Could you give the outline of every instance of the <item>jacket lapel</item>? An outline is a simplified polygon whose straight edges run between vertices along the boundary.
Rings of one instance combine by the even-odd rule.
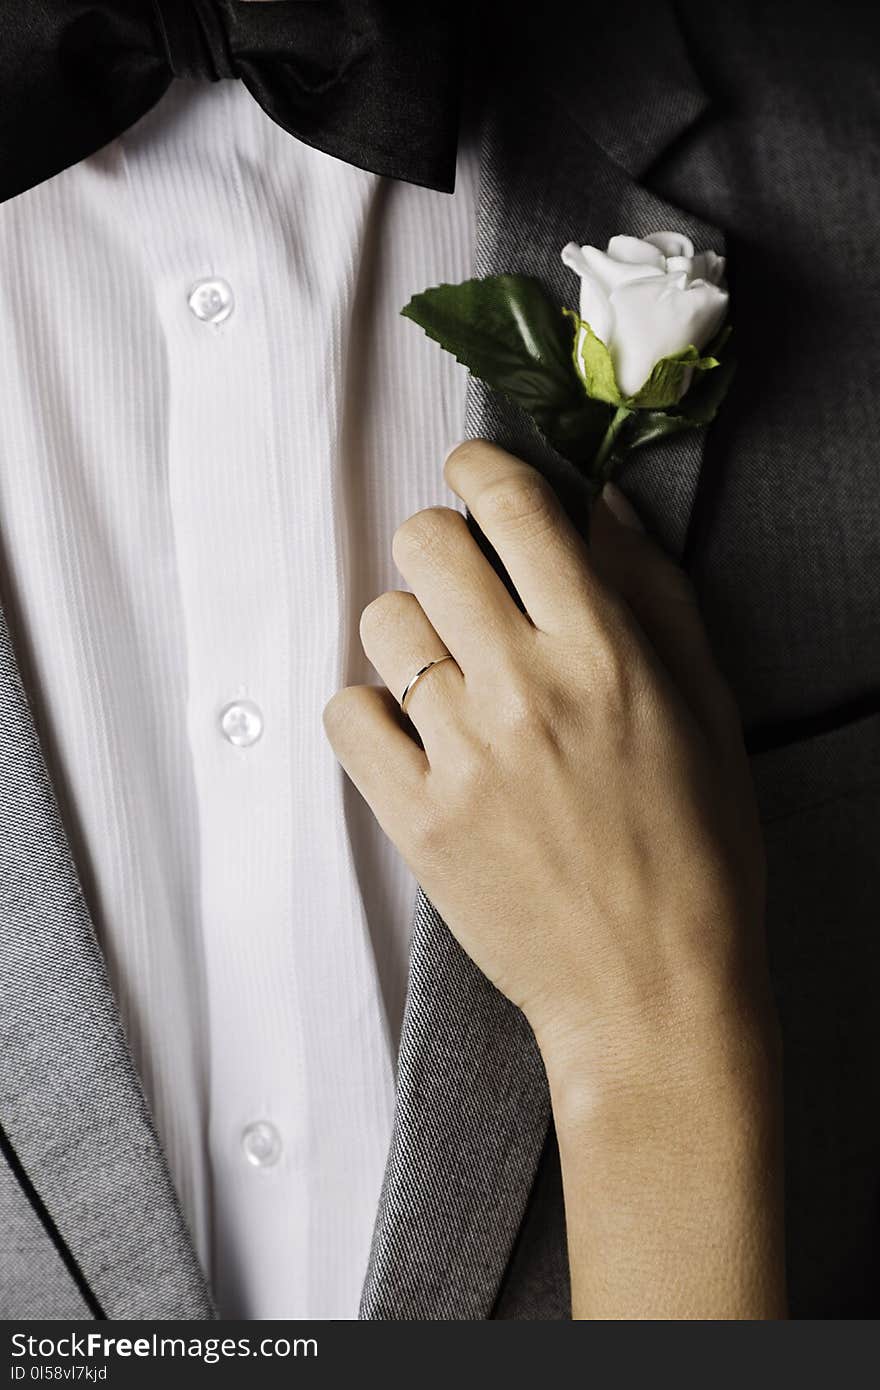
[[[521,1014],[493,988],[462,951],[422,893],[415,912],[407,1003],[400,1048],[395,1128],[360,1314],[368,1319],[482,1319],[491,1317],[547,1138],[550,1110],[544,1069],[532,1033]],[[502,91],[493,101],[483,129],[481,198],[474,275],[515,271],[538,276],[560,304],[576,304],[577,285],[558,257],[568,239],[602,245],[619,230],[639,235],[667,227],[686,231],[699,245],[723,248],[719,230],[661,200],[635,179],[704,112],[707,104],[663,7],[656,6],[659,25],[650,46],[619,29],[608,35],[598,80],[557,96],[558,72],[580,72],[576,54],[546,55],[550,77],[540,83],[531,69],[528,92],[506,72]],[[700,468],[702,439],[694,434],[636,455],[623,480],[649,526],[676,553],[684,541]],[[551,480],[575,521],[586,526],[588,496],[582,478],[541,440],[527,418],[504,399],[470,382],[466,434],[493,439],[531,462]],[[536,34],[532,58],[546,35]]]
[[[213,1315],[212,1305],[173,1191],[123,1034],[16,663],[8,628],[0,607],[0,867],[0,928],[3,968],[0,977],[0,1122],[20,1166],[23,1192],[29,1183],[47,1212],[49,1230],[64,1259],[89,1294],[92,1308],[113,1319],[207,1318]]]
[[[533,38],[533,64],[527,79],[507,79],[484,136],[482,205],[474,273],[479,277],[511,270],[536,276],[560,305],[577,307],[578,283],[560,260],[561,247],[570,240],[602,246],[618,231],[640,236],[666,227],[687,233],[699,249],[725,250],[722,230],[654,193],[643,180],[664,153],[706,113],[709,101],[690,65],[670,11],[662,3],[636,8],[630,21],[605,19],[606,31],[597,31],[591,17],[587,42],[566,33],[564,51],[551,47],[541,55],[539,32]],[[705,431],[689,431],[631,455],[618,479],[655,535],[675,555],[683,550],[701,468]],[[528,419],[504,400],[472,382],[468,429],[504,443],[543,471],[553,483],[577,525],[586,527],[588,494],[578,473],[544,444]]]

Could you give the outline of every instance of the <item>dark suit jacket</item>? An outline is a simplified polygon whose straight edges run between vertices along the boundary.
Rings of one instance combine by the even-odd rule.
[[[773,980],[784,1032],[789,1282],[795,1317],[866,1317],[879,1311],[880,1112],[873,1097],[880,1068],[880,630],[880,458],[874,414],[880,343],[880,259],[874,247],[880,200],[880,25],[868,5],[851,0],[828,11],[795,0],[656,3],[612,9],[552,3],[532,7],[511,45],[491,22],[473,63],[484,162],[475,273],[535,273],[563,304],[575,291],[558,258],[567,240],[603,244],[612,233],[685,229],[699,245],[727,251],[741,367],[733,390],[709,436],[687,435],[632,456],[621,480],[650,526],[692,571],[718,655],[738,696],[752,752],[771,865],[768,925]],[[125,1044],[5,624],[0,626],[0,1108],[4,1161],[0,1163],[0,1312],[7,1317],[211,1317],[213,1312]],[[424,898],[416,911],[395,1131],[364,1295],[366,1319],[566,1318],[570,1314],[560,1181],[543,1068],[528,1026],[467,960]],[[576,518],[587,513],[584,485],[509,405],[472,387],[467,429],[509,445],[547,471]]]

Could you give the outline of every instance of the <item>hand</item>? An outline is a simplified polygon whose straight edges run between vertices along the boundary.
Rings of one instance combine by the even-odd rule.
[[[388,592],[365,609],[362,644],[389,690],[358,687],[337,693],[326,711],[326,728],[340,760],[465,950],[532,1023],[549,1069],[560,1070],[576,1057],[577,1072],[658,1065],[658,1048],[680,1025],[685,1036],[697,1018],[737,1017],[765,1004],[761,943],[763,864],[752,792],[735,705],[714,664],[695,603],[681,572],[638,530],[620,522],[605,502],[596,507],[589,553],[537,472],[494,446],[476,441],[460,445],[446,461],[446,478],[496,548],[526,608],[521,613],[456,511],[436,508],[405,521],[394,539],[394,560],[415,593]],[[455,659],[431,669],[413,689],[407,708],[422,746],[400,716],[396,698],[419,667],[448,651]]]
[[[779,1318],[785,1316],[780,1133],[774,1025],[763,952],[763,858],[752,791],[734,703],[714,664],[695,603],[682,574],[647,540],[621,494],[611,491],[594,511],[589,554],[537,473],[488,443],[460,445],[447,460],[446,477],[498,552],[524,604],[521,613],[455,511],[436,508],[409,519],[395,536],[394,559],[415,593],[388,593],[366,608],[361,626],[365,650],[389,689],[342,690],[327,707],[326,727],[342,762],[465,950],[531,1021],[547,1070],[561,1159],[575,1318]],[[455,658],[430,669],[414,688],[407,707],[419,739],[400,715],[396,698],[419,668],[448,652]]]

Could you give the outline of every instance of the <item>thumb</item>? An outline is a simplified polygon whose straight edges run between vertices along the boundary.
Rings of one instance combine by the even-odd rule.
[[[712,739],[729,746],[731,727],[738,729],[739,719],[733,698],[715,662],[692,587],[683,571],[648,537],[634,509],[619,488],[609,482],[593,510],[590,533],[590,548],[593,565],[600,578],[623,598],[699,724]]]

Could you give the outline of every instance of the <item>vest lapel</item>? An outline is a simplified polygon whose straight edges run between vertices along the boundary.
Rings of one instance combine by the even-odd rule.
[[[24,1175],[46,1208],[69,1265],[77,1266],[95,1307],[112,1319],[204,1318],[213,1316],[211,1301],[187,1233],[128,1051],[26,698],[5,619],[0,608],[0,926],[0,1122]]]
[[[483,1319],[491,1316],[523,1217],[548,1132],[550,1105],[542,1061],[525,1018],[496,991],[463,953],[430,903],[420,893],[415,912],[407,1003],[400,1049],[395,1128],[360,1315],[370,1319]],[[656,6],[649,43],[616,29],[604,45],[591,34],[591,48],[603,53],[601,70],[592,83],[594,63],[580,67],[576,52],[547,57],[554,79],[526,92],[518,80],[504,81],[513,99],[495,98],[483,131],[481,199],[474,275],[514,271],[536,275],[560,304],[577,305],[577,284],[560,262],[561,247],[570,239],[602,245],[617,231],[640,235],[666,227],[686,231],[698,245],[723,249],[720,231],[664,201],[636,180],[702,113],[707,105],[668,17]],[[693,433],[636,455],[622,480],[651,529],[676,553],[683,546],[700,468],[702,437]],[[524,415],[503,399],[470,382],[466,434],[493,439],[531,462],[551,480],[575,521],[587,523],[587,491],[574,469],[545,445]],[[585,74],[567,106],[560,73]]]

